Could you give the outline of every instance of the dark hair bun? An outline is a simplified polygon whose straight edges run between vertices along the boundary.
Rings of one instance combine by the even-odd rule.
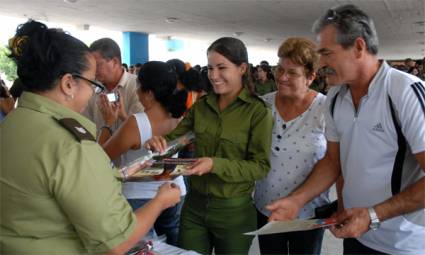
[[[183,61],[179,59],[171,59],[166,62],[166,63],[170,65],[173,68],[177,75],[180,80],[182,75],[185,71],[185,65]]]
[[[84,43],[59,29],[50,29],[44,24],[30,19],[28,22],[22,25],[18,26],[15,37],[10,40],[9,46],[12,52],[10,56],[17,64],[17,72],[19,77],[29,91],[44,91],[52,89],[55,85],[55,81],[62,75],[68,73],[80,73],[88,69],[88,65],[86,55],[88,52],[88,48]]]
[[[173,118],[180,118],[185,113],[187,109],[186,105],[187,95],[187,91],[185,90],[175,90],[173,94],[168,98],[168,104],[165,105],[165,109],[166,108],[168,112],[170,112]]]
[[[144,91],[151,91],[158,102],[171,114],[173,118],[180,118],[186,110],[186,106],[187,92],[184,90],[177,90],[177,76],[174,69],[166,63],[159,61],[150,61],[143,65],[138,75],[138,78],[140,82],[141,89]]]
[[[200,92],[206,89],[204,87],[202,84],[201,80],[201,76],[199,72],[192,68],[183,73],[182,80],[182,82],[187,90],[190,91],[195,91]]]

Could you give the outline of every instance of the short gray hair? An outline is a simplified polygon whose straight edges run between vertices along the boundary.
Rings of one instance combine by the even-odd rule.
[[[121,52],[119,47],[117,43],[113,40],[109,38],[102,38],[93,42],[90,46],[90,51],[93,52],[99,52],[100,55],[105,59],[109,60],[115,57],[121,62]]]
[[[328,10],[325,14],[316,21],[313,26],[313,32],[318,35],[326,26],[333,25],[337,31],[336,41],[345,48],[348,48],[354,45],[355,40],[359,37],[363,38],[365,40],[368,52],[374,55],[378,53],[379,42],[375,26],[373,20],[364,12],[354,5],[342,5]]]

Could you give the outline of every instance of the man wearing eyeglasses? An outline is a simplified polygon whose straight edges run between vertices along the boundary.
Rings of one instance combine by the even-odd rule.
[[[333,216],[338,224],[330,228],[335,237],[344,238],[344,254],[425,254],[425,87],[423,82],[416,77],[393,69],[385,62],[378,59],[378,38],[372,19],[354,5],[345,5],[330,10],[315,22],[313,29],[317,35],[322,65],[332,71],[327,74],[331,84],[344,84],[330,89],[327,99],[326,134],[328,145],[325,157],[315,168],[304,184],[287,197],[276,201],[269,205],[268,209],[272,211],[270,220],[286,220],[293,219],[303,205],[331,186],[341,174],[345,180],[342,195],[345,209]]]
[[[108,137],[132,114],[145,110],[139,101],[137,94],[137,76],[127,72],[123,69],[121,61],[121,53],[119,47],[116,42],[109,38],[103,38],[91,43],[90,50],[96,60],[97,69],[96,74],[96,79],[104,85],[105,89],[103,93],[93,95],[84,114],[95,123],[100,133],[103,129],[107,129],[109,133]],[[117,95],[117,101],[107,99],[107,94]]]

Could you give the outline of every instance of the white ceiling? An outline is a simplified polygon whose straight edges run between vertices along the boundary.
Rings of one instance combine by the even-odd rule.
[[[339,4],[352,3],[357,5],[374,18],[380,40],[380,57],[387,59],[422,58],[425,54],[425,0],[248,0],[64,0],[0,0],[0,14],[19,17],[29,17],[43,21],[59,22],[80,25],[87,24],[114,30],[144,32],[164,36],[187,37],[204,40],[209,43],[222,36],[234,36],[234,32],[243,32],[239,37],[249,46],[275,50],[284,39],[291,36],[303,36],[314,39],[310,29],[314,20],[331,7]],[[174,23],[168,23],[164,20],[168,17],[174,17],[179,19]]]

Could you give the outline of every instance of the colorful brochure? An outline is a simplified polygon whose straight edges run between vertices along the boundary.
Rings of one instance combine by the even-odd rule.
[[[165,158],[160,162],[156,162],[151,166],[141,170],[132,175],[128,177],[126,181],[134,182],[141,181],[150,181],[167,180],[171,180],[177,177],[186,173],[188,166],[193,164],[197,159],[173,158]]]
[[[140,157],[119,169],[119,175],[123,181],[147,181],[161,179],[171,179],[183,174],[186,170],[187,166],[194,163],[197,159],[188,159],[172,158],[173,155],[186,146],[194,142],[195,136],[193,132],[189,132],[182,136],[181,136],[174,140],[167,143],[167,148],[162,154],[148,150],[144,151]],[[139,169],[142,164],[148,164],[150,166],[140,170]]]

